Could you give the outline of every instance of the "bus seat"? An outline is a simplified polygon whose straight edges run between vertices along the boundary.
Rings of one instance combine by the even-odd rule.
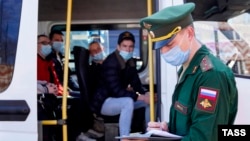
[[[89,51],[83,47],[79,46],[74,46],[73,51],[75,62],[75,69],[79,85],[80,89],[81,97],[84,103],[87,103],[85,104],[89,106],[88,107],[90,110],[89,96],[88,81],[91,76],[90,77],[88,73],[89,65]],[[117,119],[118,120],[112,121],[111,119],[115,120],[113,116],[103,116],[103,118],[107,117],[107,121],[110,122],[118,122],[119,118],[118,116]]]
[[[84,130],[83,132],[84,132],[91,128],[94,122],[94,118],[93,113],[90,108],[88,93],[87,79],[88,75],[87,76],[88,68],[88,61],[89,55],[88,50],[83,47],[77,46],[76,45],[73,49],[73,51],[75,62],[74,61],[75,65],[76,74],[79,86],[80,92],[80,103],[77,105],[80,106],[82,111],[81,116],[83,122],[81,126],[85,126],[81,128],[85,129]]]
[[[75,69],[77,77],[77,78],[79,85],[82,101],[88,105],[89,105],[88,100],[89,99],[88,94],[88,89],[87,83],[88,77],[87,73],[88,69],[88,62],[89,54],[88,50],[83,47],[77,46],[76,45],[73,49],[74,56],[75,62]]]

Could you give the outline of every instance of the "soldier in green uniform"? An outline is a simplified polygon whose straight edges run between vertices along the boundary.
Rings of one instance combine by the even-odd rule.
[[[181,66],[178,72],[178,82],[176,85],[172,98],[172,103],[170,113],[170,120],[167,125],[163,123],[151,122],[148,124],[149,128],[161,128],[172,133],[183,136],[182,141],[217,141],[218,133],[217,129],[219,124],[223,124],[228,125],[233,124],[237,113],[238,101],[238,94],[235,80],[233,72],[228,67],[212,54],[210,52],[205,45],[204,45],[196,39],[191,12],[195,9],[195,3],[186,3],[186,4],[168,7],[150,16],[141,19],[140,23],[142,27],[147,29],[154,43],[154,49],[160,49],[161,55],[167,63],[176,66]]]

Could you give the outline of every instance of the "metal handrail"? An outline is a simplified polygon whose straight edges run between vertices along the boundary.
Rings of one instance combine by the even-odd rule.
[[[150,98],[150,119],[151,121],[155,121],[155,114],[153,113],[155,113],[154,109],[155,111],[154,104],[154,77],[153,73],[154,75],[153,64],[153,57],[152,42],[150,36],[148,39],[148,51],[149,49],[148,53],[149,61],[148,60],[149,64],[149,82]],[[147,14],[148,16],[152,14],[152,0],[147,0]]]

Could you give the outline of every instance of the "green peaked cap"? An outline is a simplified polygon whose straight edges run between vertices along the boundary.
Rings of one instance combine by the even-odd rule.
[[[171,7],[167,7],[147,17],[145,17],[140,20],[140,24],[142,28],[146,28],[149,32],[151,36],[153,42],[157,42],[162,41],[169,40],[165,42],[167,43],[166,44],[170,42],[173,38],[175,34],[179,32],[182,29],[189,25],[193,22],[193,19],[191,13],[194,9],[195,8],[195,4],[191,2],[180,5],[172,6]],[[155,49],[160,48],[160,46],[156,47],[155,48]]]

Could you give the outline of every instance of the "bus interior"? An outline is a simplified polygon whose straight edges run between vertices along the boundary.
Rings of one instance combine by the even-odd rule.
[[[43,141],[42,130],[45,126],[61,126],[65,124],[61,118],[57,119],[56,123],[45,125],[41,121],[37,121],[37,105],[36,84],[36,57],[37,35],[42,34],[48,35],[52,30],[61,30],[64,34],[64,43],[69,37],[68,56],[68,60],[64,60],[73,71],[76,72],[74,53],[74,47],[78,46],[87,49],[90,42],[95,40],[100,42],[104,47],[106,53],[109,54],[116,49],[118,35],[124,31],[131,31],[135,36],[135,48],[133,57],[136,61],[137,69],[142,83],[146,88],[151,88],[156,92],[158,97],[156,117],[160,117],[162,121],[169,121],[168,116],[171,98],[177,79],[176,73],[178,69],[165,63],[160,56],[160,51],[155,50],[151,51],[150,47],[154,45],[149,41],[147,31],[139,26],[139,20],[165,7],[188,2],[193,2],[197,5],[193,13],[195,30],[197,38],[210,49],[213,54],[219,58],[232,69],[235,75],[239,96],[239,106],[235,124],[250,124],[250,114],[247,112],[250,107],[248,103],[250,96],[250,91],[248,87],[250,82],[250,32],[247,30],[250,26],[250,0],[214,0],[210,1],[192,0],[105,0],[72,0],[72,6],[69,35],[67,32],[67,12],[70,0],[66,1],[56,0],[8,0],[10,1],[0,0],[0,100],[1,98],[0,107],[0,136],[7,141],[12,141],[18,139],[28,140],[32,141],[36,140]],[[100,139],[108,141],[114,140],[114,135],[117,135],[117,126],[114,127],[109,125],[105,132],[109,132],[110,136]],[[63,100],[62,96],[57,98],[60,104],[56,106],[62,108]],[[75,139],[75,135],[71,135],[73,131],[69,131],[69,138],[64,140],[70,140]],[[59,130],[60,141],[65,138],[62,132],[65,128]],[[68,110],[73,103],[72,99],[68,98]],[[152,53],[153,58],[149,58],[149,53]],[[153,77],[148,76],[153,70]],[[69,111],[67,117],[72,116]],[[150,65],[154,67],[150,71]]]

